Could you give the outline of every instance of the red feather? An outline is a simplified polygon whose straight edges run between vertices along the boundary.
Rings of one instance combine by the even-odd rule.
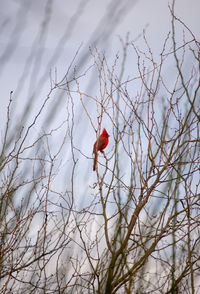
[[[110,136],[107,132],[105,128],[104,128],[101,135],[98,138],[93,147],[93,153],[95,154],[94,161],[93,169],[95,172],[97,162],[98,152],[98,151],[102,151],[103,150],[107,147],[109,140],[109,136]]]

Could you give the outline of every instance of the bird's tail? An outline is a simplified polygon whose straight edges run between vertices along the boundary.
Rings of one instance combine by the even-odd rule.
[[[97,152],[94,152],[94,157],[93,170],[94,172],[96,170],[96,166],[97,162],[98,154]]]

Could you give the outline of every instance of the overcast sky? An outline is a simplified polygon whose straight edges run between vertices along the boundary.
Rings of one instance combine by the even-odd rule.
[[[75,1],[59,0],[55,1],[27,0],[1,0],[0,21],[1,32],[0,41],[1,46],[0,57],[4,52],[5,46],[9,45],[12,51],[0,59],[2,63],[6,62],[6,70],[3,76],[1,71],[1,79],[5,90],[4,94],[15,88],[18,81],[22,65],[32,46],[35,39],[36,39],[41,28],[41,24],[44,24],[44,16],[46,12],[47,29],[45,38],[41,40],[41,47],[45,47],[44,57],[52,54],[65,32],[67,31],[63,44],[65,49],[60,55],[60,59],[64,58],[66,64],[71,61],[75,51],[82,43],[88,48],[92,35],[94,40],[100,30],[105,33],[111,23],[112,30],[109,37],[110,47],[108,48],[107,43],[101,45],[105,50],[110,48],[115,49],[117,37],[119,34],[123,39],[129,31],[131,40],[136,38],[148,24],[147,35],[154,49],[162,45],[164,39],[171,26],[171,17],[169,12],[167,0],[139,0],[111,1],[105,0],[97,1]],[[191,29],[198,36],[199,34],[200,20],[199,16],[200,6],[200,0],[177,0],[175,8],[176,13]],[[56,60],[55,65],[58,67],[64,65]],[[114,12],[109,14],[105,17],[109,10]],[[100,22],[101,18],[105,22]],[[101,26],[98,26],[99,22]]]
[[[11,89],[15,91],[19,83],[20,78],[24,69],[24,65],[28,57],[33,49],[35,57],[32,63],[33,64],[38,62],[38,70],[36,79],[41,75],[56,67],[61,76],[66,70],[79,46],[82,44],[80,57],[83,52],[88,53],[88,49],[94,40],[99,49],[104,49],[106,53],[113,55],[119,50],[119,36],[124,38],[129,31],[130,35],[130,40],[134,40],[148,24],[148,26],[146,34],[154,52],[159,54],[166,36],[171,29],[171,19],[167,0],[127,0],[123,1],[119,0],[111,1],[105,0],[97,1],[80,1],[58,0],[54,1],[28,0],[0,0],[1,5],[0,14],[0,26],[1,30],[0,39],[0,73],[1,95],[0,100],[4,107],[7,103]],[[199,15],[200,7],[200,0],[177,0],[175,7],[176,15],[189,26],[196,36],[199,37],[200,19]],[[51,59],[57,47],[59,49],[56,58]],[[41,29],[43,25],[44,32],[42,36]],[[31,73],[26,68],[27,76]],[[31,62],[28,68],[31,71]]]
[[[42,0],[0,0],[1,5],[0,14],[0,26],[1,30],[0,39],[0,80],[1,90],[0,103],[3,114],[0,119],[1,124],[5,122],[6,108],[9,99],[10,91],[14,91],[14,98],[19,100],[15,112],[20,112],[24,105],[29,102],[34,92],[40,104],[47,95],[49,87],[49,72],[56,68],[59,79],[65,73],[78,48],[81,46],[78,61],[83,64],[90,63],[90,56],[88,52],[89,47],[95,43],[98,48],[102,50],[112,58],[120,49],[119,35],[124,40],[128,32],[130,40],[134,40],[142,33],[143,29],[147,27],[146,34],[154,53],[159,54],[167,34],[171,29],[171,17],[168,6],[168,0],[117,0],[113,1],[103,0],[78,1],[56,0],[52,1]],[[198,39],[200,30],[200,19],[199,15],[200,7],[200,0],[177,0],[175,7],[175,14],[191,29]],[[127,66],[127,75],[133,73],[137,60],[132,60]],[[84,149],[83,143],[83,151],[91,155],[91,150]],[[93,138],[88,139],[93,141],[95,137],[95,133]],[[88,88],[88,80],[85,87]]]
[[[117,0],[113,1],[103,0],[99,1],[89,0],[76,1],[58,0],[33,0],[0,0],[1,5],[0,14],[0,26],[1,30],[0,39],[0,78],[1,92],[0,103],[4,110],[8,102],[10,90],[13,90],[17,97],[16,99],[21,99],[22,103],[29,99],[25,90],[30,94],[30,88],[38,87],[37,81],[43,76],[47,77],[42,82],[38,91],[37,96],[46,94],[47,88],[44,89],[45,85],[49,85],[49,71],[57,69],[58,79],[65,73],[78,48],[81,46],[77,62],[90,63],[91,57],[88,53],[89,46],[95,43],[99,50],[104,50],[105,53],[114,58],[115,54],[121,50],[119,36],[124,39],[129,32],[129,39],[133,40],[142,33],[143,29],[147,27],[146,34],[154,53],[159,55],[168,32],[171,30],[171,17],[168,6],[168,0]],[[177,0],[175,7],[176,14],[193,32],[198,39],[199,34],[200,22],[199,12],[200,10],[200,0]],[[127,65],[127,74],[131,75],[137,62],[131,55],[131,63]]]
[[[3,95],[0,99],[8,99],[4,96],[16,88],[26,58],[30,53],[30,49],[33,45],[34,41],[42,43],[39,45],[45,49],[42,52],[44,60],[50,58],[63,35],[66,33],[63,44],[64,50],[55,62],[54,66],[63,68],[63,59],[67,65],[70,62],[80,44],[86,47],[86,51],[92,39],[93,41],[101,29],[104,33],[109,29],[110,22],[112,22],[112,30],[109,37],[109,48],[107,42],[98,45],[107,50],[111,49],[117,51],[116,46],[119,34],[124,39],[128,31],[130,34],[130,40],[136,38],[148,24],[147,35],[154,50],[162,46],[165,37],[171,26],[171,17],[169,12],[167,0],[151,0],[111,1],[105,0],[97,1],[75,1],[59,0],[55,1],[27,0],[1,0],[0,21],[1,32],[0,39],[0,56],[1,66],[0,73],[1,85],[3,85]],[[200,7],[200,0],[177,0],[175,8],[176,13],[191,29],[197,36],[199,35],[200,21],[199,15]],[[46,12],[46,18],[47,26],[45,38],[39,39],[38,35],[41,29],[41,24],[44,24],[44,16]],[[109,10],[114,12],[109,14],[105,17]],[[102,18],[105,22],[99,22]],[[110,4],[114,1],[114,6]],[[119,12],[116,7],[119,6]]]

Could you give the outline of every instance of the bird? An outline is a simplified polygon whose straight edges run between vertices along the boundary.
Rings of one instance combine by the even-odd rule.
[[[105,128],[104,128],[100,136],[99,136],[94,144],[93,148],[94,158],[93,171],[95,171],[97,162],[98,155],[98,151],[102,152],[103,154],[103,150],[107,147],[109,140],[109,136],[110,136],[107,132]]]

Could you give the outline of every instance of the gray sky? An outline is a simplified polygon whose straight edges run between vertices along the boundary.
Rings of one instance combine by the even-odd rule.
[[[0,76],[3,87],[3,94],[5,95],[16,88],[26,58],[29,54],[34,41],[39,43],[43,50],[44,66],[56,48],[65,31],[69,30],[66,34],[65,42],[63,42],[63,50],[58,58],[53,65],[63,70],[63,59],[67,65],[73,57],[74,53],[81,44],[87,51],[91,37],[96,29],[102,29],[104,33],[109,27],[109,21],[106,23],[101,23],[101,27],[97,26],[99,22],[108,11],[111,1],[104,0],[98,1],[68,1],[64,0],[54,1],[49,1],[49,6],[46,5],[47,1],[43,1],[37,0],[33,1],[1,0],[0,22],[1,28],[0,45],[1,43],[0,57],[4,53],[1,63],[5,63]],[[153,50],[159,49],[162,45],[167,33],[170,29],[170,23],[171,19],[168,7],[168,1],[162,0],[135,0],[127,1],[114,1],[124,13],[119,13],[115,7],[117,16],[114,20],[114,14],[108,17],[113,21],[113,27],[109,39],[111,49],[117,51],[118,37],[119,34],[123,39],[128,31],[130,34],[130,39],[136,38],[148,24],[147,34],[148,38],[151,43]],[[176,0],[176,13],[191,29],[198,36],[199,33],[200,21],[199,15],[200,5],[200,0]],[[42,24],[44,24],[45,6],[47,13],[47,29],[44,37],[40,39],[38,35]],[[108,51],[108,44],[106,42],[98,45]],[[4,50],[9,49],[7,55]],[[127,4],[121,6],[122,2]]]
[[[134,40],[143,30],[147,25],[146,36],[155,55],[160,53],[167,34],[171,29],[171,18],[167,0],[121,0],[109,1],[105,0],[97,1],[73,1],[59,0],[55,1],[27,0],[0,0],[1,4],[0,17],[1,32],[0,37],[0,78],[1,92],[0,101],[3,114],[0,119],[1,124],[5,122],[6,110],[11,89],[13,90],[16,103],[15,114],[22,111],[23,107],[31,101],[33,94],[37,99],[37,104],[32,106],[34,114],[45,98],[49,89],[49,76],[50,70],[57,71],[58,78],[61,78],[66,71],[79,46],[82,45],[77,62],[82,62],[83,68],[92,61],[87,51],[94,41],[99,50],[103,50],[112,60],[121,49],[118,36],[124,39],[129,32],[130,40]],[[175,8],[176,15],[189,27],[198,38],[200,25],[200,0],[177,0]],[[126,75],[133,75],[137,61],[134,55],[130,55],[126,70]],[[82,114],[78,121],[80,132],[84,130],[84,118]],[[88,151],[83,140],[83,151],[91,157],[91,150]],[[90,81],[85,81],[85,88],[89,91],[91,85]],[[92,146],[95,136],[95,132],[93,137],[89,136]],[[60,111],[58,117],[62,122],[62,115]],[[78,140],[84,139],[80,135]],[[182,37],[182,32],[180,32],[180,40]]]

